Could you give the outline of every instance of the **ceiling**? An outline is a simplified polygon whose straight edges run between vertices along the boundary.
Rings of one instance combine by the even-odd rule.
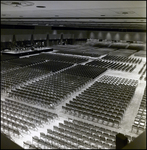
[[[42,26],[65,27],[100,28],[105,28],[128,29],[141,29],[146,30],[146,1],[1,1],[1,24],[14,25],[25,25]]]

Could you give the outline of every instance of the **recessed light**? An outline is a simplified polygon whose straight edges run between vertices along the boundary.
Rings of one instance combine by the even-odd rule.
[[[119,11],[121,12],[115,12],[118,14],[124,14],[122,15],[130,14],[134,14],[136,12],[131,11],[125,12]]]
[[[46,6],[35,6],[38,8],[46,8]]]
[[[10,14],[2,14],[2,16],[10,16]]]
[[[122,12],[122,14],[128,14],[128,12]]]
[[[19,2],[15,2],[17,1],[10,3],[16,5],[21,5],[21,3]]]

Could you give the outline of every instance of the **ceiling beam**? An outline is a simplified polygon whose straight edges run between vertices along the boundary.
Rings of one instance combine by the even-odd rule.
[[[40,17],[42,18],[38,17],[25,17],[19,18],[21,17],[12,17],[14,18],[10,17],[2,17],[1,20],[4,19],[146,19],[146,17]]]

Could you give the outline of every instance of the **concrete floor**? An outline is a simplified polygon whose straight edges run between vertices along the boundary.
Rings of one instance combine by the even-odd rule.
[[[47,133],[47,129],[53,129],[53,126],[58,126],[59,121],[60,122],[63,123],[65,119],[71,118],[84,121],[88,123],[93,123],[91,124],[95,125],[109,129],[113,131],[117,131],[124,134],[130,135],[135,137],[139,136],[136,134],[131,132],[132,126],[134,122],[135,117],[138,111],[142,98],[146,84],[146,81],[142,80],[139,80],[140,74],[139,76],[138,72],[143,65],[146,61],[146,58],[144,57],[139,57],[131,55],[133,56],[131,57],[140,58],[142,59],[142,63],[138,64],[134,71],[131,72],[131,73],[113,70],[109,69],[98,77],[88,83],[78,91],[74,93],[58,105],[54,110],[50,109],[44,109],[55,113],[60,117],[49,124],[44,124],[44,127],[39,128],[39,126],[37,131],[32,131],[31,129],[29,134],[22,134],[22,137],[16,138],[17,137],[13,137],[13,141],[17,143],[19,145],[23,147],[23,141],[32,141],[32,137],[34,136],[38,136],[39,138],[41,132]],[[73,116],[63,113],[62,108],[63,105],[73,98],[78,95],[83,91],[89,87],[103,75],[107,75],[112,76],[121,77],[125,78],[138,80],[138,85],[137,87],[134,95],[124,115],[123,120],[122,120],[119,128],[116,128],[107,126],[97,123],[86,120]],[[4,101],[7,96],[2,93],[1,98]],[[89,58],[88,62],[96,58],[86,57],[88,56],[81,56],[84,57]],[[38,106],[32,106],[34,107],[43,109],[44,108],[42,108]],[[55,52],[55,50],[52,52],[48,52],[51,53]],[[31,106],[31,104],[27,104],[27,105]],[[79,56],[80,55],[76,56],[79,57]],[[19,102],[22,103],[24,102]]]

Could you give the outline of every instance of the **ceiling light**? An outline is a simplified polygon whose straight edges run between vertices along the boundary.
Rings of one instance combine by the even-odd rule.
[[[33,2],[23,1],[1,1],[1,4],[6,5],[8,5],[16,7],[21,7],[32,6],[35,4]]]
[[[122,12],[122,14],[128,14],[128,12]]]
[[[2,16],[10,16],[10,14],[2,14]]]
[[[21,5],[21,3],[19,2],[15,2],[17,1],[10,3],[16,5]]]
[[[134,14],[136,12],[131,11],[125,12],[122,11],[118,12],[115,13],[119,14],[124,14],[122,15],[130,14]]]
[[[38,8],[46,8],[46,6],[35,6]]]

